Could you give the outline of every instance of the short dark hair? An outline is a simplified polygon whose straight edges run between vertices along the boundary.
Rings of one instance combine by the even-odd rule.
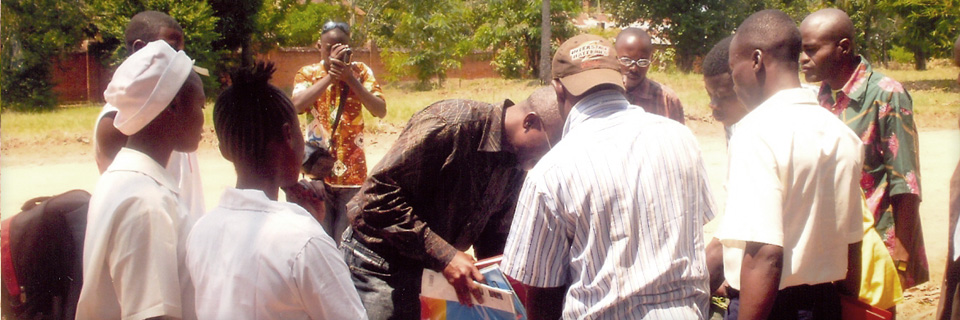
[[[704,58],[702,66],[703,75],[707,77],[714,76],[726,73],[730,73],[729,62],[729,49],[733,36],[727,36],[714,45],[712,49],[708,52]]]
[[[133,16],[127,26],[125,33],[125,38],[124,42],[128,51],[132,51],[133,43],[138,39],[148,43],[159,39],[159,35],[160,29],[164,27],[176,30],[182,34],[183,32],[182,28],[176,20],[164,13],[156,11],[144,11]]]
[[[224,157],[235,163],[241,162],[254,166],[258,169],[270,170],[263,165],[269,157],[267,146],[269,142],[276,141],[283,138],[282,126],[295,120],[297,116],[292,103],[283,92],[268,82],[276,68],[273,63],[258,61],[254,66],[238,69],[231,74],[232,85],[217,97],[213,112],[215,130]]]
[[[735,36],[740,44],[752,49],[761,49],[766,56],[782,61],[798,64],[802,43],[800,32],[795,21],[782,11],[774,9],[769,9],[754,13],[741,23],[736,32]]]

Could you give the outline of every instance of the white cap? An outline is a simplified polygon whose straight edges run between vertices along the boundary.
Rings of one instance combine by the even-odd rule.
[[[148,44],[130,56],[118,67],[104,93],[105,101],[118,109],[114,122],[114,126],[125,135],[131,135],[136,133],[148,124],[168,106],[175,97],[193,69],[194,62],[182,51],[176,51],[166,41],[158,40]]]

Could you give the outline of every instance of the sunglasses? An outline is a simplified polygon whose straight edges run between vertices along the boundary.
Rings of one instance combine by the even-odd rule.
[[[341,30],[347,34],[351,33],[350,32],[350,28],[349,25],[343,22],[338,22],[330,21],[325,23],[322,27],[321,35],[336,28]]]
[[[632,66],[631,65],[635,64],[640,68],[650,67],[651,61],[648,59],[642,59],[634,60],[627,57],[619,57],[618,62],[623,66],[628,68]]]

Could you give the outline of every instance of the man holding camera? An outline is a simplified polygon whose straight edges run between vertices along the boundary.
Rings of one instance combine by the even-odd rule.
[[[326,212],[321,222],[324,228],[339,245],[341,233],[350,225],[346,215],[345,205],[358,191],[367,174],[365,155],[363,149],[363,125],[362,109],[366,108],[372,115],[381,118],[386,115],[386,108],[379,84],[370,68],[364,62],[350,62],[351,48],[349,44],[350,37],[349,24],[331,21],[323,25],[317,45],[321,55],[321,62],[303,67],[296,74],[292,100],[298,113],[309,111],[313,119],[307,126],[307,140],[328,141],[328,150],[333,159],[333,167],[329,174],[312,182],[316,188],[326,190],[325,202]]]

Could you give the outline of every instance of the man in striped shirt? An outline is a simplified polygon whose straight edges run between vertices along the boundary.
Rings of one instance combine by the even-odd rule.
[[[527,300],[530,319],[552,318],[661,319],[705,319],[709,297],[702,227],[714,214],[714,206],[698,144],[690,131],[678,122],[650,113],[627,102],[614,49],[608,40],[593,35],[579,35],[565,42],[553,59],[554,81],[561,113],[565,120],[562,141],[543,157],[529,173],[523,185],[501,266],[506,274],[529,286]]]

